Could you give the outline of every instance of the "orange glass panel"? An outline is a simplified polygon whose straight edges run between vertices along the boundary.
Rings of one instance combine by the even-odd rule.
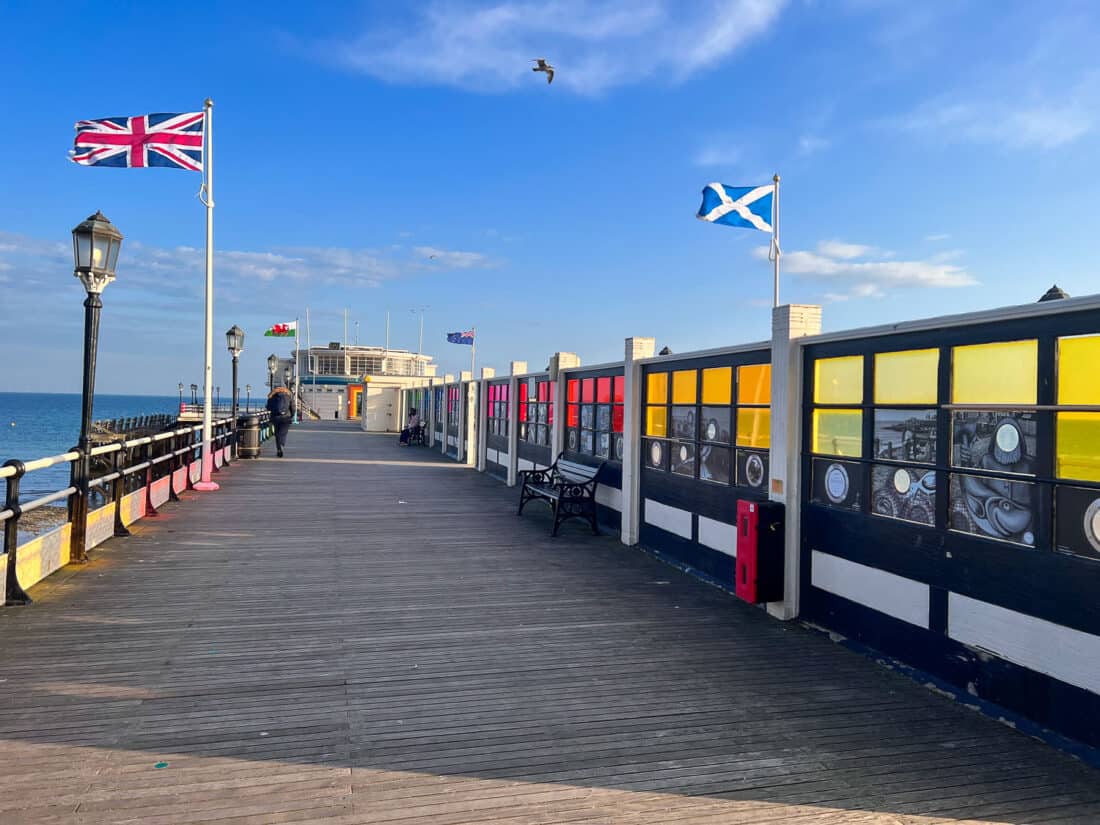
[[[697,390],[696,386],[697,376],[697,370],[682,370],[673,372],[672,393],[672,404],[696,404]]]
[[[746,407],[737,409],[737,433],[736,442],[738,446],[758,448],[770,448],[770,409],[765,407]]]
[[[661,437],[667,436],[667,407],[661,406],[647,406],[646,411],[646,435]]]
[[[766,364],[742,366],[738,368],[738,404],[770,404],[771,374],[771,364]]]
[[[702,370],[702,403],[709,405],[729,405],[732,400],[732,367],[720,367]]]
[[[661,372],[659,373],[650,373],[647,377],[647,403],[666,403],[668,398],[668,372]]]

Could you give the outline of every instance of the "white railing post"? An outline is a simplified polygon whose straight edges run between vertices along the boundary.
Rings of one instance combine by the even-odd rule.
[[[652,357],[655,349],[655,339],[651,337],[633,337],[625,339],[624,362],[624,404],[621,515],[621,542],[629,546],[637,544],[639,539],[639,513],[641,440],[643,433],[642,403],[643,393],[640,359]]]
[[[771,430],[769,499],[785,504],[785,546],[784,601],[768,603],[768,610],[771,615],[785,620],[798,616],[800,595],[801,438],[802,430],[802,351],[798,338],[821,333],[821,307],[810,305],[783,305],[772,310],[771,378]]]
[[[550,459],[552,463],[564,449],[565,439],[564,417],[566,413],[567,397],[567,371],[581,366],[581,361],[578,355],[572,352],[556,352],[550,360],[550,375],[555,418],[551,430],[551,454]]]
[[[527,373],[528,365],[526,361],[512,361],[510,365],[509,398],[507,409],[508,413],[508,451],[507,482],[508,486],[513,487],[517,484],[518,474],[518,425],[519,421],[518,402],[518,389],[519,383],[517,376]]]
[[[486,468],[488,417],[488,380],[495,377],[495,368],[483,367],[481,371],[481,379],[478,385],[479,400],[477,405],[478,411],[476,430],[477,456],[476,467],[479,472],[484,472]]]

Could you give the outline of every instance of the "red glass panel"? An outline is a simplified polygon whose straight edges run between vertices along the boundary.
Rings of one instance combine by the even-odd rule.
[[[579,394],[579,379],[570,379],[567,383],[567,398],[570,403],[576,403],[580,401]]]
[[[525,403],[527,399],[528,391],[528,386],[526,382],[519,384],[519,400],[521,404]]]
[[[620,404],[624,402],[625,380],[623,376],[616,376],[614,379],[614,394],[613,401]]]
[[[537,400],[540,402],[546,402],[549,390],[549,386],[548,382],[539,382],[538,387],[538,395]]]
[[[554,421],[554,405],[552,401],[548,404],[547,417],[547,424],[552,425]]]
[[[623,431],[624,409],[622,405],[616,405],[612,407],[612,431],[616,433],[622,433]]]
[[[610,403],[611,399],[611,377],[605,376],[597,379],[597,403]]]
[[[575,404],[569,404],[567,408],[567,426],[571,428],[579,427],[579,406]]]
[[[595,379],[590,378],[582,380],[582,399],[584,403],[592,403],[595,399]]]

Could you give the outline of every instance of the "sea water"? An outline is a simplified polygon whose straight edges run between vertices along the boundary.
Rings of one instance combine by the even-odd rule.
[[[26,461],[60,454],[72,449],[79,439],[81,411],[81,395],[75,394],[0,393],[0,464],[10,459]],[[179,408],[178,396],[95,395],[93,420],[101,420],[159,414],[177,415]],[[69,484],[70,464],[64,463],[27,474],[21,484],[21,500],[25,500],[65,488]],[[3,482],[0,482],[0,502],[3,494]]]

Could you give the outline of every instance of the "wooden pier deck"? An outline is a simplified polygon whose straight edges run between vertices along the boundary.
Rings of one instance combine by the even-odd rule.
[[[515,491],[422,448],[397,449],[394,438],[366,435],[348,426],[311,424],[292,430],[286,458],[236,464],[224,471],[222,492],[175,505],[138,525],[131,539],[110,541],[85,568],[64,570],[33,590],[34,606],[0,610],[0,823],[20,823],[256,823],[401,823],[405,825],[592,823],[1100,823],[1100,772],[901,677],[796,624],[784,624],[611,538],[594,538],[577,526],[551,541],[543,513],[514,516]]]

